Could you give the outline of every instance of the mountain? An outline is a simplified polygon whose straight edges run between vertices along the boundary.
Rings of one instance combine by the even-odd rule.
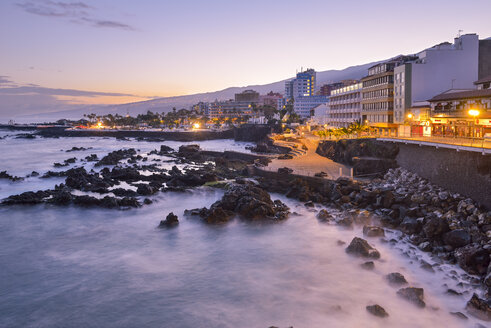
[[[284,82],[291,79],[284,80],[263,85],[251,85],[243,87],[231,87],[219,91],[179,96],[158,98],[146,101],[116,105],[100,106],[88,106],[76,109],[42,114],[25,116],[21,121],[33,121],[54,120],[62,118],[75,119],[81,118],[83,114],[94,113],[99,115],[112,114],[119,114],[124,115],[128,113],[133,116],[149,111],[158,112],[168,112],[174,107],[179,108],[187,108],[201,101],[206,102],[233,99],[235,93],[239,93],[248,89],[252,89],[264,95],[270,91],[284,93]],[[340,70],[330,70],[317,72],[317,79],[316,83],[319,88],[323,84],[350,79],[359,79],[367,74],[368,68],[379,62],[374,62],[362,65],[353,66]]]

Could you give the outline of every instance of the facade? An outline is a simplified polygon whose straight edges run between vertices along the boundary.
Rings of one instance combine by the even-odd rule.
[[[313,109],[318,106],[327,103],[330,97],[324,96],[304,96],[295,98],[293,106],[294,112],[302,118],[307,118],[311,117]]]
[[[361,103],[362,109],[361,113],[362,119],[366,124],[380,133],[386,135],[391,135],[395,133],[396,127],[393,121],[393,82],[394,68],[397,62],[391,61],[378,64],[369,68],[368,75],[361,80],[362,84],[362,98]]]
[[[439,136],[462,137],[474,137],[481,138],[486,134],[491,133],[491,75],[475,82],[477,89],[471,90],[449,90],[430,99],[431,111],[432,135]]]
[[[400,56],[390,60],[373,66],[368,69],[368,75],[361,79],[362,84],[361,117],[362,121],[370,127],[372,131],[384,135],[397,135],[397,124],[394,123],[394,68],[414,59],[414,56]]]
[[[342,87],[331,91],[328,107],[329,107],[328,114],[328,125],[338,127],[346,127],[358,120],[361,124],[361,101],[362,83],[354,83],[354,84]]]
[[[259,104],[264,106],[268,106],[277,107],[278,101],[278,100],[283,98],[283,96],[279,93],[269,92],[268,94],[259,96]]]
[[[235,101],[240,102],[258,103],[259,101],[259,93],[253,90],[246,90],[241,93],[235,94]]]
[[[417,102],[424,101],[449,89],[470,89],[474,87],[472,83],[480,77],[491,74],[491,66],[486,66],[486,61],[491,62],[491,48],[488,44],[491,40],[479,40],[477,34],[467,34],[455,38],[453,44],[446,42],[424,50],[416,55],[411,59],[394,68],[394,123],[401,124],[407,123],[407,118],[411,108]]]
[[[310,125],[324,125],[329,124],[329,108],[328,104],[324,103],[324,104],[319,105],[312,109],[313,113],[313,114],[310,120]]]
[[[315,70],[311,69],[307,69],[306,71],[301,72],[297,74],[295,79],[285,82],[285,91],[284,98],[289,99],[293,98],[294,100],[298,97],[302,97],[313,96],[315,91],[316,79],[316,74]]]
[[[246,101],[239,101],[230,100],[226,101],[214,101],[209,104],[208,115],[211,118],[226,118],[231,117],[231,118],[247,116],[251,117],[255,114],[251,103]]]

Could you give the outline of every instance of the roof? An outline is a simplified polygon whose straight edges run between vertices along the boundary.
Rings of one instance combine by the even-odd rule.
[[[454,92],[446,92],[438,95],[428,100],[428,101],[433,102],[448,100],[454,100],[470,98],[474,98],[491,97],[491,89],[483,89],[479,90],[474,90]]]
[[[491,82],[491,75],[489,75],[476,81],[475,80],[474,84],[478,85],[476,84],[481,84],[489,82]]]

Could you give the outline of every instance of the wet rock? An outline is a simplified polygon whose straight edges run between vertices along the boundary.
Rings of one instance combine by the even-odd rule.
[[[432,217],[425,223],[423,227],[423,231],[425,234],[427,238],[433,238],[441,235],[448,231],[449,231],[448,223],[445,219],[436,217]]]
[[[435,272],[432,265],[426,261],[424,260],[419,261],[421,262],[421,263],[420,267],[425,270],[429,272],[435,273],[433,272]]]
[[[165,220],[161,220],[159,226],[159,228],[166,228],[173,227],[179,224],[178,216],[172,212],[168,214]]]
[[[397,291],[397,295],[398,295],[407,300],[411,302],[419,307],[424,308],[426,305],[424,301],[424,292],[423,288],[408,287],[406,288],[402,288]]]
[[[385,236],[384,229],[380,227],[374,226],[365,225],[363,228],[363,234],[368,237],[383,237]]]
[[[450,312],[450,314],[460,319],[466,320],[469,318],[466,315],[461,312]]]
[[[319,221],[329,221],[333,218],[331,214],[326,210],[322,208],[316,216]]]
[[[404,232],[408,234],[415,234],[419,232],[421,228],[421,224],[420,223],[417,219],[409,217],[406,217],[402,222],[400,225],[400,229]]]
[[[309,201],[305,203],[304,206],[312,208],[316,206],[315,205],[312,201]]]
[[[373,270],[375,266],[373,261],[369,261],[365,262],[360,265],[363,269],[368,270]]]
[[[346,244],[347,243],[341,240],[337,240],[336,244],[339,246],[342,246]]]
[[[288,154],[284,154],[280,155],[276,158],[282,160],[287,160],[295,158],[292,155]]]
[[[277,172],[280,174],[290,174],[294,171],[292,169],[285,167],[283,168],[278,168]]]
[[[50,192],[46,191],[39,191],[35,192],[29,191],[16,195],[12,195],[2,201],[2,204],[7,205],[28,204],[26,205],[38,204],[43,202],[45,198],[49,197],[51,195]]]
[[[457,262],[462,269],[471,274],[484,275],[487,271],[488,266],[490,263],[490,255],[489,251],[485,249],[481,246],[476,244],[471,244],[466,246],[456,249],[454,253],[454,257],[456,258]]]
[[[383,318],[389,316],[387,312],[386,312],[384,308],[377,304],[373,305],[366,306],[366,310],[373,315]]]
[[[157,190],[156,190],[149,185],[147,184],[138,184],[137,189],[137,194],[146,196],[154,194]]]
[[[83,147],[74,147],[76,146],[72,147],[71,149],[65,151],[67,152],[82,151],[83,151],[93,148],[91,147],[87,148]]]
[[[443,239],[446,244],[452,246],[453,248],[457,248],[462,247],[467,245],[471,242],[471,238],[470,234],[466,231],[462,229],[456,229],[445,234]]]
[[[390,283],[394,285],[399,285],[406,284],[408,283],[404,276],[401,274],[397,272],[394,272],[387,275],[386,278],[389,282]]]
[[[188,145],[184,145],[180,146],[178,151],[180,154],[187,153],[195,153],[199,151],[200,150],[200,146],[196,144],[190,144]]]
[[[430,252],[432,250],[432,246],[430,242],[423,242],[418,245],[418,247],[419,249],[426,252]]]
[[[0,174],[0,179],[5,179],[13,181],[19,181],[24,180],[24,178],[15,176],[13,176],[7,173],[7,171],[1,171]]]
[[[115,151],[111,152],[100,160],[100,161],[95,164],[95,166],[111,165],[115,165],[119,163],[122,159],[129,158],[135,155],[136,155],[136,150],[132,148],[128,149],[122,149]]]
[[[479,298],[476,294],[473,294],[472,298],[467,302],[466,309],[468,313],[477,318],[484,321],[491,321],[491,308],[489,304],[484,300]]]
[[[376,259],[380,258],[380,253],[374,248],[370,245],[369,245],[367,241],[361,238],[357,237],[354,237],[349,246],[346,248],[346,252],[353,255],[358,256],[372,258]]]
[[[351,217],[347,216],[340,218],[336,220],[336,223],[339,225],[349,227],[353,225],[353,219]]]

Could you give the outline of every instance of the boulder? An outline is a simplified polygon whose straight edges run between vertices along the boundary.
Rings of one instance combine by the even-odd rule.
[[[346,248],[346,252],[353,255],[358,256],[377,259],[380,258],[380,253],[374,248],[370,245],[369,245],[367,241],[361,238],[357,237],[354,237],[349,246]]]
[[[426,305],[424,301],[424,292],[423,288],[408,287],[406,288],[402,288],[397,291],[397,295],[398,295],[414,304],[419,307],[424,308]]]
[[[187,153],[195,153],[199,151],[200,150],[200,146],[196,144],[190,144],[188,145],[182,145],[180,146],[178,151],[180,154]]]
[[[399,285],[406,284],[408,283],[404,276],[401,274],[397,272],[394,272],[387,275],[386,278],[389,282],[390,283],[394,285]]]
[[[329,221],[333,218],[331,214],[326,210],[325,209],[321,209],[317,214],[316,216],[319,221]]]
[[[375,226],[365,225],[363,228],[363,234],[368,237],[381,237],[385,236],[384,229],[380,227]]]
[[[373,305],[366,306],[366,310],[370,313],[378,317],[384,318],[385,317],[389,316],[387,312],[386,312],[384,308],[377,304]]]
[[[487,271],[488,266],[490,263],[490,255],[489,251],[485,249],[481,246],[477,244],[471,244],[466,246],[456,249],[454,253],[454,257],[456,258],[457,262],[462,269],[471,274],[484,275]]]
[[[159,228],[164,228],[173,227],[179,224],[178,216],[172,212],[168,214],[165,220],[161,220],[159,226]]]
[[[447,222],[445,219],[436,217],[432,217],[428,220],[427,220],[422,229],[427,238],[433,238],[437,236],[439,236],[448,231],[449,231],[449,227]]]
[[[365,262],[360,265],[363,269],[368,270],[373,270],[374,268],[374,262],[372,261],[368,261],[366,262]]]
[[[467,302],[466,309],[468,313],[477,318],[484,321],[491,321],[491,308],[489,304],[484,300],[480,299],[476,294],[473,294],[472,298]]]
[[[446,244],[453,247],[453,248],[457,248],[462,247],[467,245],[471,242],[471,238],[470,234],[466,231],[462,229],[457,229],[446,233],[443,239],[445,243]]]

